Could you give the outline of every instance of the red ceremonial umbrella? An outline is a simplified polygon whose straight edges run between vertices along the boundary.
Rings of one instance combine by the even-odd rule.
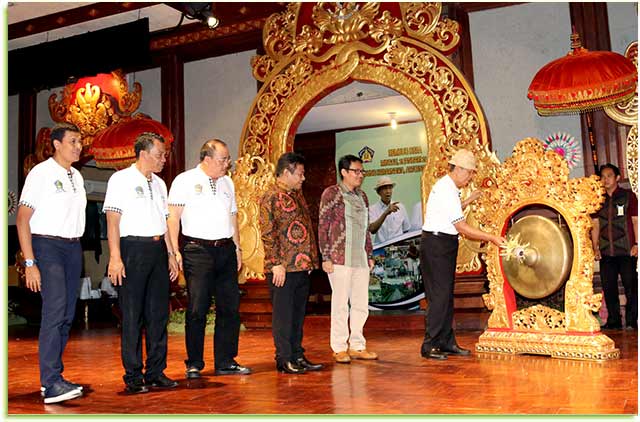
[[[617,53],[609,51],[589,51],[581,46],[579,35],[574,32],[571,36],[572,50],[564,57],[555,60],[542,67],[535,75],[529,87],[528,98],[534,101],[534,106],[540,115],[550,115],[572,113],[578,113],[597,109],[630,99],[635,94],[637,85],[637,70],[634,64],[627,58]]]
[[[117,123],[110,126],[101,131],[96,135],[92,144],[89,150],[89,154],[94,156],[97,166],[103,168],[109,168],[122,169],[135,162],[135,157],[134,144],[137,137],[144,132],[152,132],[160,135],[165,139],[166,145],[166,149],[169,150],[174,138],[172,134],[166,126],[159,122],[148,118],[132,118],[134,119],[121,120]]]

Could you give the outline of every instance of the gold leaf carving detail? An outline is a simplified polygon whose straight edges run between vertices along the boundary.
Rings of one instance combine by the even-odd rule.
[[[424,42],[432,47],[444,52],[449,52],[454,50],[457,46],[460,40],[459,31],[459,24],[455,21],[448,19],[440,19],[441,9],[441,3],[431,2],[417,3],[404,3],[399,3],[403,16],[405,29],[409,35]]]
[[[275,185],[275,171],[273,163],[268,163],[260,157],[247,154],[236,160],[236,170],[231,177],[235,186],[242,187],[236,190],[236,199],[238,206],[238,212],[237,217],[239,226],[244,228],[240,240],[243,251],[247,251],[247,255],[243,255],[243,267],[240,276],[241,280],[252,279],[264,279],[263,271],[255,271],[263,268],[264,251],[262,244],[259,226],[253,223],[257,221],[259,213],[259,206],[262,195],[266,192],[269,187]]]
[[[627,172],[631,186],[634,192],[638,195],[638,128],[637,124],[632,126],[627,137],[627,149],[626,153],[627,157],[626,163],[627,165]]]
[[[90,145],[89,140],[99,131],[108,127],[110,118],[114,113],[111,102],[107,96],[101,92],[100,87],[87,83],[85,87],[77,90],[76,94],[75,103],[69,106],[67,114],[65,119],[69,122],[75,124],[81,131],[83,135],[83,145]]]
[[[564,315],[562,312],[540,305],[536,305],[513,313],[513,328],[520,331],[550,332],[557,331],[562,331],[565,329],[564,324]]]
[[[324,40],[329,44],[336,44],[349,42],[363,39],[368,35],[365,29],[372,24],[374,17],[378,14],[379,2],[356,3],[354,2],[340,2],[334,3],[318,2],[313,9],[312,19],[319,29],[321,33],[327,32],[331,33],[330,37]]]

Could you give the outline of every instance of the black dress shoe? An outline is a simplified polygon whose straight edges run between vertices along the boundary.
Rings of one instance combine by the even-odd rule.
[[[246,375],[251,374],[251,369],[246,367],[242,366],[235,361],[233,364],[225,368],[216,368],[214,372],[215,375]]]
[[[294,361],[294,363],[298,366],[303,368],[307,371],[317,371],[323,368],[323,364],[316,364],[311,362],[306,359],[306,357],[302,356]]]
[[[447,359],[447,355],[441,351],[440,350],[439,348],[431,348],[425,351],[424,349],[421,353],[422,357],[427,358],[439,360],[445,360]]]
[[[178,386],[178,382],[173,380],[169,378],[166,375],[162,374],[154,379],[146,381],[147,385],[154,388],[167,389],[174,388]]]
[[[471,354],[470,350],[462,348],[457,345],[455,345],[452,347],[442,348],[441,351],[442,352],[447,355],[454,355],[467,356]]]
[[[608,322],[603,325],[600,328],[605,330],[622,329],[622,325],[620,322],[616,323],[612,323]]]
[[[306,373],[306,369],[304,367],[300,366],[294,362],[288,361],[282,364],[277,364],[277,370],[280,372],[290,374],[304,374]]]
[[[149,389],[145,384],[142,379],[138,379],[133,381],[126,384],[125,391],[130,394],[138,394],[145,393],[149,392]]]
[[[187,379],[196,379],[201,378],[201,374],[199,369],[195,367],[190,367],[186,370],[185,374]]]

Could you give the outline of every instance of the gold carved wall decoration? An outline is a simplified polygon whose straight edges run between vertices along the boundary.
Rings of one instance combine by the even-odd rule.
[[[598,210],[604,200],[604,189],[597,176],[585,178],[569,179],[568,163],[557,153],[545,150],[542,142],[534,138],[526,138],[517,143],[511,157],[495,169],[495,185],[489,186],[483,195],[476,203],[474,215],[482,229],[496,233],[506,233],[509,221],[517,212],[531,206],[546,206],[560,214],[567,223],[573,247],[573,262],[568,279],[564,285],[564,313],[538,304],[524,309],[516,309],[515,293],[504,274],[499,247],[489,245],[484,255],[487,266],[490,292],[483,296],[484,303],[492,312],[488,321],[488,328],[480,337],[476,347],[478,352],[511,353],[536,353],[575,359],[607,359],[619,357],[619,353],[611,339],[600,333],[599,323],[592,313],[601,307],[602,295],[594,293],[592,284],[594,256],[590,239],[591,221],[590,214]]]
[[[252,59],[253,75],[263,84],[250,109],[241,136],[238,166],[232,176],[239,193],[240,232],[244,250],[258,250],[252,258],[244,257],[244,279],[260,279],[264,278],[256,202],[267,189],[268,183],[253,184],[258,180],[265,180],[273,165],[282,153],[293,150],[293,142],[298,124],[310,108],[325,95],[353,80],[380,84],[395,90],[410,100],[422,116],[427,136],[429,155],[421,179],[423,206],[433,183],[448,171],[448,158],[460,147],[470,148],[478,158],[478,173],[465,195],[480,186],[495,185],[495,171],[499,162],[488,146],[486,123],[478,102],[464,77],[445,55],[453,51],[459,40],[457,23],[440,17],[441,3],[289,3],[285,11],[271,16],[263,27],[263,42],[266,54]],[[457,268],[459,272],[476,271],[482,268],[478,254],[486,249],[478,243],[462,240]],[[473,208],[469,207],[468,218],[474,222]]]
[[[612,119],[617,122],[631,127],[627,136],[626,155],[626,168],[632,190],[638,195],[638,141],[637,137],[638,129],[638,95],[637,91],[635,96],[628,100],[605,108],[606,114]],[[638,62],[638,44],[635,40],[627,48],[624,55],[633,62],[637,70]]]
[[[142,88],[140,83],[135,82],[131,92],[125,76],[119,69],[108,74],[101,74],[91,77],[80,78],[77,82],[68,84],[64,88],[60,99],[55,93],[49,97],[48,104],[51,117],[56,122],[66,122],[74,124],[81,130],[84,147],[90,147],[97,133],[126,117],[130,117],[139,107],[142,96]]]
[[[73,103],[69,107],[65,116],[65,120],[76,125],[80,130],[83,135],[83,143],[85,146],[90,145],[92,139],[95,134],[108,126],[110,120],[114,113],[112,108],[110,99],[102,92],[99,86],[93,85],[87,83],[85,87],[78,89]]]

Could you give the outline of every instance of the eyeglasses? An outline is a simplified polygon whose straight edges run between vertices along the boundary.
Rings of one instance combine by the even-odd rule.
[[[366,170],[362,169],[356,169],[348,168],[347,171],[352,171],[356,174],[366,175]]]
[[[211,158],[213,158],[220,163],[228,163],[232,161],[232,157],[231,156],[223,157],[215,157],[215,156]]]

